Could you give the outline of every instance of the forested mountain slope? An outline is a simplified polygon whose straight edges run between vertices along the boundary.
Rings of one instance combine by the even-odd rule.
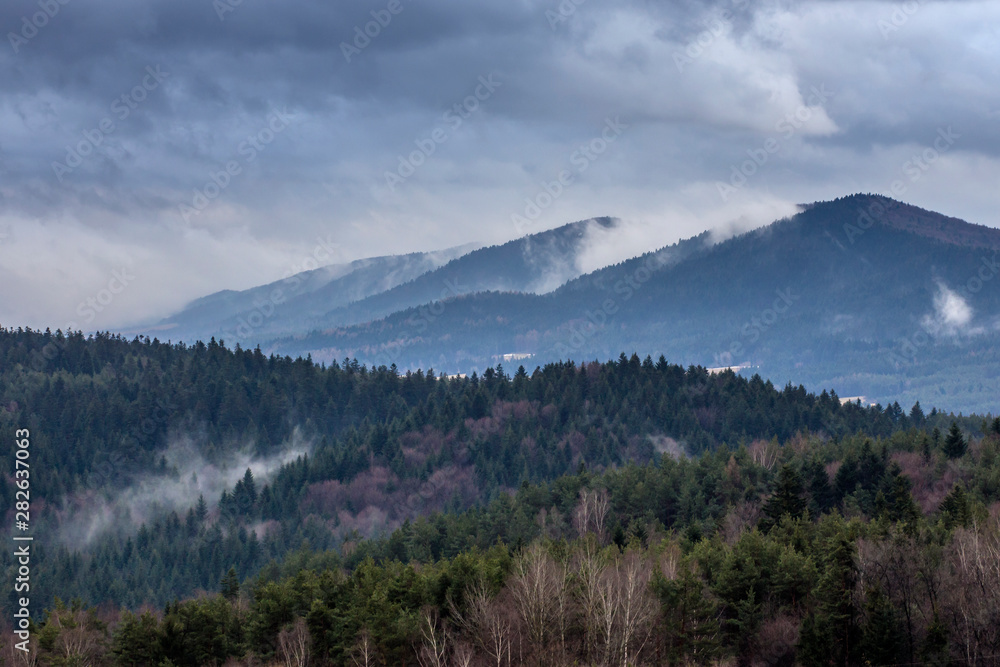
[[[805,430],[841,436],[858,431],[885,436],[909,424],[903,409],[843,405],[834,394],[811,395],[799,386],[778,390],[767,382],[631,357],[604,364],[557,364],[507,375],[500,367],[466,379],[441,380],[431,371],[398,375],[393,368],[370,369],[348,360],[326,368],[306,360],[264,356],[259,350],[229,350],[213,342],[189,346],[104,335],[94,337],[5,330],[0,333],[3,363],[0,375],[0,424],[9,429],[28,428],[32,434],[34,465],[46,472],[32,481],[40,523],[63,568],[60,590],[98,595],[84,579],[72,577],[73,552],[134,554],[136,580],[112,577],[114,560],[101,564],[116,583],[102,595],[131,603],[161,601],[212,584],[228,561],[238,562],[243,576],[304,538],[329,546],[354,529],[371,535],[429,510],[468,507],[528,481],[544,481],[583,467],[597,468],[655,460],[662,451],[686,455],[758,439],[788,439]],[[211,530],[203,536],[211,545],[204,558],[132,550],[128,543],[142,522],[155,526],[149,538],[160,539],[211,515]],[[12,478],[0,487],[4,502],[14,500]],[[13,441],[6,441],[2,466],[11,466]],[[164,571],[149,575],[155,554]],[[248,467],[258,477],[239,486]],[[192,547],[169,539],[174,549]],[[228,519],[244,530],[227,530]]]
[[[611,359],[624,348],[707,366],[745,365],[780,384],[793,379],[815,389],[834,388],[842,395],[863,395],[884,402],[926,400],[955,411],[989,411],[1000,386],[1000,295],[996,249],[1000,247],[999,230],[970,224],[878,196],[860,195],[811,205],[797,215],[675,259],[673,248],[662,249],[581,277],[546,295],[480,294],[446,300],[434,312],[418,307],[369,323],[270,343],[268,350],[331,359],[347,355],[364,360],[392,359],[401,367],[434,366],[456,373],[493,366],[501,354],[531,354],[536,364],[562,359]]]

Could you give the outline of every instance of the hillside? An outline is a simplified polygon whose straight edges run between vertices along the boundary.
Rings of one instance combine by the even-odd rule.
[[[406,310],[379,321],[275,341],[267,349],[328,359],[350,356],[377,363],[389,358],[404,368],[432,365],[453,372],[468,372],[495,364],[500,354],[529,354],[533,365],[568,358],[607,358],[623,348],[712,367],[744,364],[780,384],[793,378],[816,390],[830,386],[843,395],[863,395],[882,402],[907,402],[930,396],[947,409],[986,412],[996,410],[1000,292],[991,281],[999,269],[990,248],[1000,247],[1000,233],[877,196],[859,195],[809,206],[793,217],[676,258],[677,245],[581,276],[547,295],[477,294],[447,301],[432,315],[421,309]]]
[[[634,462],[655,461],[661,452],[693,454],[759,439],[788,439],[805,430],[840,437],[860,430],[881,437],[912,425],[905,411],[842,405],[834,394],[809,395],[799,386],[780,390],[758,378],[747,379],[622,355],[617,362],[549,365],[531,374],[490,369],[481,377],[443,381],[429,371],[398,376],[390,369],[369,370],[348,359],[325,369],[307,360],[263,356],[259,350],[230,351],[213,342],[188,347],[105,335],[92,338],[0,330],[0,428],[28,428],[32,434],[32,466],[46,472],[31,481],[39,534],[53,548],[37,561],[49,596],[157,604],[213,585],[232,563],[242,578],[306,540],[315,547],[333,546],[350,533],[376,534],[429,511],[475,506],[527,481],[546,481],[584,467],[598,470]],[[13,511],[13,438],[5,442],[0,493],[8,514]],[[73,574],[82,562],[106,575],[80,579]],[[198,532],[198,539],[176,540],[184,530]],[[157,571],[164,559],[176,565]],[[135,552],[136,538],[146,546]]]
[[[476,248],[476,243],[429,253],[414,253],[361,259],[349,263],[329,265],[292,274],[280,280],[243,291],[225,290],[195,300],[179,312],[146,329],[136,332],[192,343],[214,337],[251,346],[263,336],[292,331],[312,325],[316,317],[326,311],[392,288],[436,268]]]
[[[151,327],[133,332],[188,343],[206,341],[212,337],[250,348],[281,336],[298,335],[310,331],[367,322],[402,310],[469,293],[495,291],[545,294],[583,273],[579,266],[581,253],[589,247],[592,231],[614,229],[617,222],[607,217],[571,223],[555,229],[529,235],[500,245],[479,248],[475,243],[436,252],[369,258],[294,274],[278,281],[240,292],[222,291],[196,300],[176,314]]]
[[[999,641],[1000,580],[993,562],[1000,534],[1000,419],[956,418],[933,410],[867,407],[789,386],[631,356],[600,364],[552,364],[531,374],[490,369],[481,376],[457,380],[367,368],[350,359],[330,367],[211,344],[165,346],[157,341],[0,330],[0,429],[30,440],[33,527],[32,588],[34,651],[41,664],[172,664],[182,667],[260,661],[342,666],[361,656],[404,665],[497,657],[513,665],[592,663],[660,664],[712,660],[727,664],[943,664],[969,660],[988,665]],[[0,495],[13,526],[15,439],[2,444]],[[0,559],[8,575],[19,567],[10,549]],[[10,630],[4,630],[6,659],[13,660]],[[10,590],[3,608],[19,608]]]

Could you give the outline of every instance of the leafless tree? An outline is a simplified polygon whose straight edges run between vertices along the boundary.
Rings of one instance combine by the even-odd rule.
[[[453,652],[452,665],[455,667],[470,667],[474,657],[474,653],[472,648],[467,642],[456,642]]]
[[[442,626],[437,609],[430,607],[426,607],[421,611],[420,622],[421,645],[417,653],[418,662],[421,667],[447,667],[448,661],[448,636],[446,631]]]
[[[606,566],[606,559],[600,549],[595,536],[591,534],[585,535],[573,558],[576,582],[575,590],[579,608],[582,613],[582,623],[584,630],[584,653],[589,656],[596,655],[600,641],[602,625],[602,580]]]
[[[637,659],[649,638],[651,627],[655,614],[655,607],[650,590],[651,568],[649,561],[638,552],[629,550],[618,563],[614,573],[613,581],[618,620],[617,643],[622,666],[630,665],[632,660]]]
[[[36,637],[29,638],[28,651],[22,651],[14,645],[22,640],[11,634],[6,634],[3,640],[2,652],[0,652],[2,665],[13,667],[35,667],[38,663],[38,646]]]
[[[91,617],[88,612],[81,610],[62,610],[52,615],[50,620],[59,630],[51,652],[59,657],[63,662],[81,667],[91,667],[102,663],[107,650],[105,633],[95,627],[96,617]]]
[[[373,667],[381,662],[379,659],[377,650],[373,643],[369,632],[365,628],[361,632],[351,652],[351,658],[352,664],[356,667]]]
[[[465,608],[462,612],[452,603],[452,611],[457,623],[476,643],[490,659],[490,663],[499,667],[511,664],[512,656],[513,624],[511,611],[502,599],[491,597],[487,584],[481,580],[474,584],[466,594]]]
[[[760,440],[756,440],[749,446],[748,451],[753,461],[757,464],[769,470],[773,469],[780,457],[780,447],[775,440],[768,441]]]
[[[995,517],[986,525],[956,530],[946,561],[952,569],[946,576],[943,605],[946,610],[954,646],[961,647],[960,659],[970,665],[990,664],[989,657],[1000,654],[1000,522]]]
[[[649,639],[656,609],[649,586],[652,573],[651,563],[639,552],[632,550],[611,560],[604,554],[584,547],[577,556],[578,576],[578,593],[581,607],[584,611],[584,621],[587,643],[586,650],[591,658],[605,665],[627,665],[635,663]]]
[[[574,526],[581,537],[591,531],[603,542],[605,537],[605,524],[610,505],[610,500],[607,491],[603,489],[591,490],[581,489],[580,498],[574,514]]]
[[[300,617],[296,619],[293,624],[282,629],[278,636],[278,656],[284,667],[305,667],[308,662],[311,639],[304,619]]]
[[[554,647],[553,640],[557,639],[559,652],[565,651],[565,646],[570,598],[565,567],[557,563],[540,544],[536,543],[524,551],[514,563],[512,575],[507,585],[532,653],[540,659],[547,654],[551,654]]]

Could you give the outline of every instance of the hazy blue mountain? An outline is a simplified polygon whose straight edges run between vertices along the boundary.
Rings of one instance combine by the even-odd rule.
[[[162,338],[187,341],[206,340],[213,336],[247,347],[279,337],[301,335],[308,332],[370,321],[401,310],[464,294],[494,291],[546,293],[581,275],[580,256],[589,246],[592,231],[614,229],[617,223],[608,217],[572,223],[495,246],[481,248],[477,245],[462,246],[438,252],[370,258],[296,274],[289,278],[243,291],[223,291],[198,299],[156,327],[155,333]]]
[[[598,228],[605,230],[614,229],[618,223],[613,219],[605,217],[571,223],[558,228],[526,236],[503,244],[478,249],[455,259],[402,285],[326,313],[317,323],[322,329],[368,322],[404,309],[468,294],[492,291],[531,293],[548,293],[582,274],[579,262],[581,253],[589,247],[591,232]]]
[[[702,237],[578,277],[547,295],[491,292],[452,297],[440,303],[404,310],[379,320],[275,342],[268,348],[285,353],[311,353],[320,360],[352,356],[364,361],[458,372],[478,371],[510,354],[533,355],[527,360],[506,363],[530,367],[559,359],[604,359],[632,351],[710,367],[743,365],[780,383],[789,380],[836,389],[840,395],[911,404],[918,398],[947,409],[997,412],[1000,383],[1000,282],[996,260],[1000,230],[976,225],[877,196],[858,195],[802,207],[800,214],[709,247]]]
[[[317,317],[330,310],[392,288],[439,267],[456,258],[477,248],[480,244],[468,244],[440,251],[368,258],[341,264],[330,265],[292,275],[284,279],[242,291],[224,290],[195,300],[178,313],[163,320],[154,329],[158,337],[191,342],[212,337],[221,338],[232,344],[239,342],[244,346],[263,337],[284,334],[313,326]]]

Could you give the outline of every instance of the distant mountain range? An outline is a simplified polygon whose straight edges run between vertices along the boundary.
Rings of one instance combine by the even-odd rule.
[[[282,336],[367,322],[405,309],[464,294],[494,291],[545,293],[582,274],[579,264],[580,254],[587,246],[588,234],[596,229],[614,229],[616,222],[608,217],[572,223],[496,246],[464,245],[436,252],[370,258],[296,274],[278,281],[244,291],[221,291],[196,300],[182,310],[151,328],[159,337],[192,342],[216,337],[246,347]]]
[[[1000,284],[996,254],[1000,246],[1000,230],[972,224],[875,195],[858,195],[803,206],[797,215],[713,245],[708,233],[584,275],[575,269],[588,229],[595,224],[614,232],[616,222],[609,219],[581,222],[498,246],[471,251],[381,291],[338,301],[331,290],[309,292],[247,337],[267,351],[330,361],[351,357],[370,363],[468,374],[501,363],[511,371],[522,363],[528,370],[551,361],[617,358],[621,352],[716,368],[737,367],[781,383],[790,382],[887,403],[897,400],[907,408],[917,400],[946,409],[997,413],[1000,403]],[[224,300],[222,293],[194,303],[173,321],[188,321],[207,310],[205,300]]]

